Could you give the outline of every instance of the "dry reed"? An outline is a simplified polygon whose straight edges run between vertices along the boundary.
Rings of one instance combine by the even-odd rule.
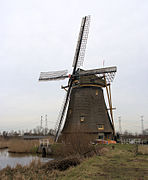
[[[35,153],[39,144],[39,141],[37,140],[26,140],[14,138],[15,139],[0,139],[0,146],[1,150],[3,148],[8,148],[9,150],[9,152],[20,153]]]
[[[0,139],[0,149],[7,148],[8,148],[9,144],[8,146],[9,142],[8,140]]]
[[[20,153],[35,153],[39,144],[39,141],[37,140],[25,140],[13,139],[15,140],[11,140],[9,143],[9,152]]]

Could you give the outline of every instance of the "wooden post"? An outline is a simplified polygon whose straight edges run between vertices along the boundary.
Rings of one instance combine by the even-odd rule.
[[[111,92],[111,88],[109,83],[109,88],[110,100],[111,109],[112,119],[112,123],[114,128],[114,121],[113,117],[113,113],[112,109],[113,111],[112,104]],[[115,127],[114,129],[114,136],[115,134]]]
[[[105,73],[104,75],[105,85],[108,99],[110,109],[110,113],[113,127],[113,133],[115,136],[115,131],[113,117],[112,109],[112,105],[111,96],[110,86],[109,84],[109,89],[108,89],[106,80]]]

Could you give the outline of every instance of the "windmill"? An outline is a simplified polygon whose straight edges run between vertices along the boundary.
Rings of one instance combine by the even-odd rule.
[[[80,69],[83,64],[89,29],[90,20],[90,16],[84,16],[82,20],[78,39],[74,58],[72,67],[74,68],[70,76],[67,70],[47,72],[41,72],[39,79],[39,81],[44,81],[61,80],[69,77],[68,85],[62,88],[66,90],[66,95],[64,101],[58,120],[56,124],[56,130],[55,141],[57,141],[63,125],[62,134],[68,135],[74,133],[81,132],[89,134],[94,134],[102,138],[112,138],[115,132],[114,127],[114,123],[113,119],[111,93],[110,85],[114,78],[117,69],[115,66],[111,67],[95,69],[88,70],[84,70]],[[109,107],[108,110],[105,101],[103,92],[103,88],[105,88],[107,93]]]

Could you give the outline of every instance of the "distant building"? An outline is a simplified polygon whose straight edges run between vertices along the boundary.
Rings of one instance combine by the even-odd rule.
[[[148,144],[148,135],[136,135],[138,136],[130,135],[120,135],[120,142],[124,144]]]
[[[23,138],[25,140],[37,140],[44,139],[48,139],[49,136],[44,136],[34,135],[36,136],[32,135],[24,135]]]

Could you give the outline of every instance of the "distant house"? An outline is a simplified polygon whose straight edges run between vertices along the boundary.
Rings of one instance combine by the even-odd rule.
[[[34,140],[47,139],[49,138],[49,136],[45,136],[37,135],[24,135],[23,138],[25,140]]]
[[[136,135],[138,136],[130,135],[120,135],[120,142],[124,144],[148,144],[148,136],[144,135]]]

